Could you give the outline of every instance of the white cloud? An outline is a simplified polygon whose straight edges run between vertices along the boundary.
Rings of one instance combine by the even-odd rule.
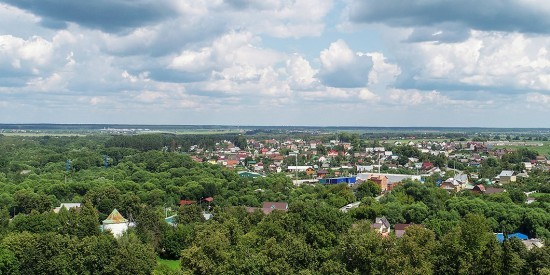
[[[324,18],[329,12],[333,6],[332,0],[319,1],[313,0],[277,0],[275,1],[270,1],[260,5],[253,1],[239,5],[232,15],[231,18],[236,26],[247,29],[255,33],[264,33],[274,37],[287,38],[291,37],[296,38],[307,36],[317,36],[321,35],[325,27]],[[225,10],[226,13],[231,11]]]
[[[451,102],[450,99],[442,95],[438,91],[433,91],[425,92],[417,90],[406,90],[394,89],[389,92],[389,98],[393,104],[406,105],[430,105],[435,104],[443,108],[447,104]]]
[[[171,68],[188,72],[198,72],[210,70],[219,70],[236,65],[239,66],[250,66],[255,68],[268,66],[279,61],[284,55],[272,50],[262,48],[255,46],[260,40],[249,32],[230,32],[220,37],[213,42],[211,46],[202,48],[195,51],[185,50],[179,55],[173,58],[169,66]]]
[[[530,93],[526,95],[525,101],[536,105],[545,105],[550,106],[550,95],[547,95],[539,93]]]
[[[289,75],[290,83],[294,89],[303,89],[312,88],[312,84],[313,85],[319,82],[315,77],[318,72],[318,70],[313,69],[308,61],[300,55],[294,54],[287,60],[286,65],[286,70]]]
[[[440,43],[424,42],[407,45],[408,51],[399,51],[397,59],[406,62],[407,73],[411,78],[406,85],[413,85],[415,81],[424,85],[437,84],[440,88],[445,85],[460,86],[484,87],[489,89],[516,90],[530,89],[535,90],[550,90],[550,57],[546,48],[550,43],[550,37],[542,36],[528,36],[518,33],[507,33],[472,31],[471,38],[459,43]],[[411,55],[412,50],[415,54]]]
[[[373,62],[373,67],[369,74],[368,79],[368,85],[393,85],[396,79],[401,73],[400,67],[396,64],[387,63],[384,54],[377,52],[367,53],[366,55],[371,57]]]
[[[166,99],[168,97],[166,93],[155,91],[143,91],[139,93],[139,94],[135,96],[135,99],[142,102],[149,103],[164,99]]]
[[[2,35],[0,38],[0,64],[3,66],[9,66],[15,69],[21,69],[25,70],[25,68],[35,74],[39,72],[42,67],[51,59],[53,51],[52,43],[41,37],[34,36],[27,40],[9,35]]]
[[[361,53],[354,53],[349,47],[346,42],[340,39],[330,44],[329,48],[320,52],[321,69],[319,73],[319,77],[323,83],[329,86],[342,88],[363,87],[367,85],[368,81],[368,76],[373,64],[371,57]]]
[[[358,97],[363,100],[369,100],[378,101],[379,99],[379,97],[377,95],[365,88],[360,90],[359,93]]]

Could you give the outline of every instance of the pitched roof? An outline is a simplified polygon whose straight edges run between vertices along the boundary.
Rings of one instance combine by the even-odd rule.
[[[486,190],[485,186],[481,184],[479,184],[475,186],[473,190],[479,191],[481,192],[485,192]]]
[[[189,200],[180,200],[179,204],[182,205],[190,205],[196,202]]]
[[[410,226],[414,224],[395,224],[394,227],[395,230],[406,230],[404,229]]]
[[[390,228],[390,224],[386,217],[384,216],[383,216],[379,218],[377,217],[375,220],[375,224],[383,224],[386,228]]]
[[[282,210],[284,211],[288,210],[288,203],[284,202],[265,202],[264,201],[262,209],[267,209]]]
[[[117,209],[114,209],[108,217],[103,222],[103,224],[114,224],[125,223],[129,221],[123,217],[118,211]]]
[[[506,176],[504,177],[509,176],[507,177],[513,176],[514,172],[515,171],[504,170],[498,175],[502,177],[502,176]]]

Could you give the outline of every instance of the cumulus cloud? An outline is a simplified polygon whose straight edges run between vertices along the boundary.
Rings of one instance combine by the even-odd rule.
[[[425,42],[412,45],[408,48],[416,53],[410,56],[409,51],[399,53],[400,57],[407,62],[408,78],[400,83],[403,87],[414,87],[420,84],[424,89],[437,88],[443,89],[451,87],[455,89],[487,89],[504,92],[516,92],[524,90],[550,90],[550,56],[547,49],[550,38],[544,36],[536,37],[529,37],[520,33],[507,33],[472,31],[472,36],[463,42],[448,44],[440,44]]]
[[[27,81],[31,78],[50,72],[48,63],[52,58],[54,52],[54,48],[52,42],[37,36],[32,37],[27,40],[9,35],[0,35],[0,81],[0,86],[24,86]]]
[[[236,15],[231,17],[234,21],[235,25],[241,28],[246,28],[253,32],[262,32],[275,37],[286,38],[290,37],[297,38],[307,36],[320,36],[325,27],[324,18],[330,11],[333,6],[333,0],[318,1],[314,0],[277,0],[261,1],[239,0],[226,0],[225,4],[231,8],[229,12]],[[225,8],[224,13],[229,11]]]
[[[456,23],[472,29],[490,31],[499,31],[537,33],[546,34],[550,32],[550,9],[544,0],[534,0],[530,1],[514,0],[505,1],[495,0],[478,1],[474,0],[457,1],[437,0],[426,1],[422,0],[403,1],[395,0],[382,1],[372,0],[353,0],[350,9],[350,19],[357,23],[382,23],[398,27],[435,26],[439,24]]]
[[[286,70],[289,76],[290,83],[294,89],[298,90],[311,88],[320,83],[316,77],[318,70],[311,67],[311,64],[303,57],[297,54],[293,54],[286,62]]]
[[[450,102],[450,99],[442,95],[436,91],[430,91],[410,90],[406,90],[394,89],[389,92],[389,98],[393,104],[406,105],[430,105],[434,104],[443,105]]]
[[[280,59],[281,55],[275,51],[269,49],[265,49],[255,46],[260,40],[255,36],[248,32],[230,32],[220,37],[213,42],[211,46],[202,48],[198,50],[185,50],[179,55],[174,57],[169,67],[175,69],[188,72],[195,72],[207,70],[218,69],[234,65],[248,65],[256,67],[260,67],[275,63]]]
[[[345,41],[341,40],[338,40],[330,44],[329,48],[324,50],[320,53],[321,69],[319,73],[320,80],[326,85],[333,87],[347,88],[358,87],[364,87],[368,82],[369,73],[373,65],[372,59],[368,55],[361,53],[356,53],[351,50]]]

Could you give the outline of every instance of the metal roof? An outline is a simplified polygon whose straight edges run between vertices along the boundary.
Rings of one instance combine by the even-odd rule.
[[[123,217],[118,211],[117,209],[114,209],[108,217],[103,222],[103,224],[113,224],[126,223],[129,221]]]

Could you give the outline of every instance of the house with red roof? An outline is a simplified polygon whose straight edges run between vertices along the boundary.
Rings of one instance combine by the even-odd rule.
[[[423,162],[422,165],[421,169],[424,170],[428,170],[433,168],[434,167],[432,163],[430,162]]]

